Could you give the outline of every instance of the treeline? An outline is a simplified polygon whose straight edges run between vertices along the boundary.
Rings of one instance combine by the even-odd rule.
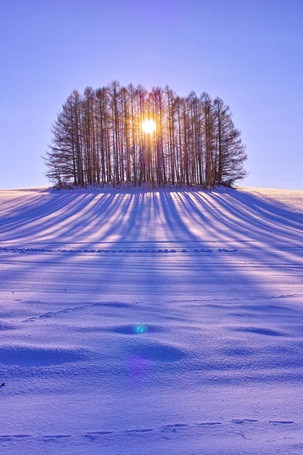
[[[45,158],[48,169],[47,175],[51,181],[61,186],[67,183],[83,186],[89,185],[120,184],[127,181],[137,186],[149,181],[154,187],[167,184],[178,185],[198,185],[204,188],[211,188],[217,185],[230,185],[247,175],[242,165],[247,158],[240,134],[234,125],[229,107],[219,98],[213,99],[205,92],[199,97],[193,92],[186,97],[178,97],[167,85],[164,89],[156,87],[149,92],[141,86],[132,86],[122,87],[115,81],[108,86],[94,90],[89,87],[85,89],[83,97],[75,89],[63,105],[52,128],[52,140]],[[156,130],[149,134],[143,131],[142,122],[147,119],[152,119],[156,125]]]

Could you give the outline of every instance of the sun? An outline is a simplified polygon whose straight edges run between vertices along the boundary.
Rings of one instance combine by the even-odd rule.
[[[151,119],[147,119],[142,122],[142,129],[144,133],[148,134],[152,134],[156,129],[156,123]]]

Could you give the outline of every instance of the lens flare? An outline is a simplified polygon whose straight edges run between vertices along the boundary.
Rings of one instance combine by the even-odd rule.
[[[147,328],[146,326],[142,324],[137,324],[139,325],[134,325],[133,328],[133,333],[136,334],[142,334],[147,332]]]

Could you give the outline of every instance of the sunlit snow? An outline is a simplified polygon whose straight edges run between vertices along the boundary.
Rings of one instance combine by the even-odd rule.
[[[116,190],[54,190],[52,189],[0,190],[0,386],[1,413],[0,454],[42,454],[78,455],[104,454],[269,455],[278,453],[290,455],[303,453],[302,393],[303,389],[303,192],[259,189],[219,189],[212,192],[126,189]]]

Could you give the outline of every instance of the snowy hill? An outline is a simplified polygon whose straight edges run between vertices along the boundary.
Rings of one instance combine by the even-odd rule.
[[[151,191],[127,190],[102,192],[85,190],[57,191],[45,188],[0,191],[0,373],[2,416],[0,447],[1,454],[144,454],[238,455],[271,454],[301,454],[303,450],[303,423],[301,405],[303,370],[302,348],[303,344],[303,192],[244,188],[236,190],[220,189],[210,192],[188,191]]]

